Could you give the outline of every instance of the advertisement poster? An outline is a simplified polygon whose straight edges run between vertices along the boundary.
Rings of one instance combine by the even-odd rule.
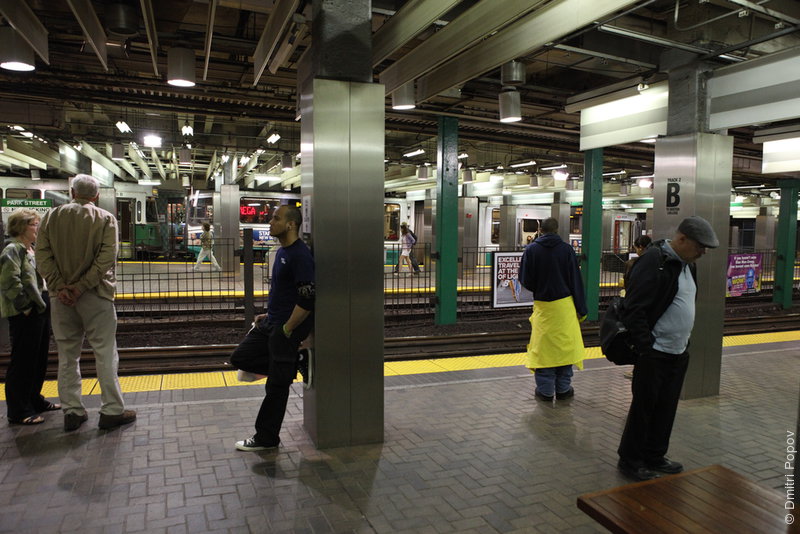
[[[518,279],[518,271],[522,252],[494,252],[493,257],[492,282],[492,304],[493,308],[532,306],[533,302],[533,296],[531,292],[522,287]]]
[[[728,261],[726,291],[726,297],[733,297],[742,295],[759,293],[761,289],[762,265],[762,256],[759,252],[752,254],[729,254]]]

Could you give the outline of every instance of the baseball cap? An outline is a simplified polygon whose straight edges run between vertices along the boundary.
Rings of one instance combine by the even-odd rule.
[[[720,245],[718,239],[710,223],[701,217],[697,216],[691,216],[684,219],[678,227],[678,231],[697,242],[704,247],[709,248],[716,248]]]

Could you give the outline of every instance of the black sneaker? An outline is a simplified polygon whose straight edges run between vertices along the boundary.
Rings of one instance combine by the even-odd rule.
[[[273,444],[262,444],[256,441],[255,437],[251,437],[242,441],[238,441],[235,443],[235,447],[237,450],[249,452],[257,452],[271,449],[279,447],[280,440]]]
[[[298,370],[303,379],[304,388],[308,389],[312,384],[312,378],[313,368],[311,360],[312,356],[312,349],[305,348],[298,351],[299,356],[298,363]]]
[[[549,395],[545,395],[541,393],[537,390],[535,390],[535,397],[543,401],[548,402],[553,402],[554,398],[554,396]]]
[[[568,399],[574,396],[574,388],[570,387],[570,389],[565,392],[562,393],[556,392],[556,399],[559,400],[563,400]]]

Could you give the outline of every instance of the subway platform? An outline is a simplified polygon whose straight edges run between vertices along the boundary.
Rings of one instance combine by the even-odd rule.
[[[630,384],[620,368],[596,358],[587,361],[587,369],[574,375],[575,398],[550,404],[534,399],[532,375],[511,354],[506,365],[464,364],[458,371],[431,361],[386,369],[385,443],[317,451],[302,427],[302,386],[294,384],[278,451],[247,454],[233,449],[235,441],[249,436],[264,388],[259,385],[236,385],[223,376],[184,381],[180,376],[141,377],[141,383],[127,382],[126,402],[139,413],[136,423],[110,431],[97,430],[99,396],[86,396],[91,418],[76,432],[64,434],[60,413],[46,413],[46,423],[32,427],[0,425],[0,532],[33,533],[62,532],[235,533],[584,533],[607,532],[575,506],[578,495],[628,483],[616,470],[616,449],[630,398]],[[720,463],[784,495],[787,432],[796,432],[800,368],[800,332],[747,337],[724,348],[720,396],[680,402],[669,455],[690,469]],[[83,386],[89,394],[94,387],[88,380]]]

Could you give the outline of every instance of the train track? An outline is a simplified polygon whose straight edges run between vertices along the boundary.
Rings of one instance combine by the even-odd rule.
[[[530,333],[525,331],[467,334],[441,336],[418,336],[385,338],[384,357],[386,361],[393,361],[470,356],[524,351]],[[120,356],[119,375],[133,375],[231,370],[226,361],[236,345],[230,344],[218,344],[202,346],[144,347],[119,349]],[[750,334],[800,329],[800,313],[769,317],[725,318],[724,335]],[[92,351],[84,351],[81,364],[83,377],[96,377]],[[586,347],[599,345],[599,326],[587,326],[582,329]],[[54,378],[57,366],[57,355],[51,352],[48,364],[48,378]],[[0,358],[0,367],[3,379],[10,355],[4,353]]]

